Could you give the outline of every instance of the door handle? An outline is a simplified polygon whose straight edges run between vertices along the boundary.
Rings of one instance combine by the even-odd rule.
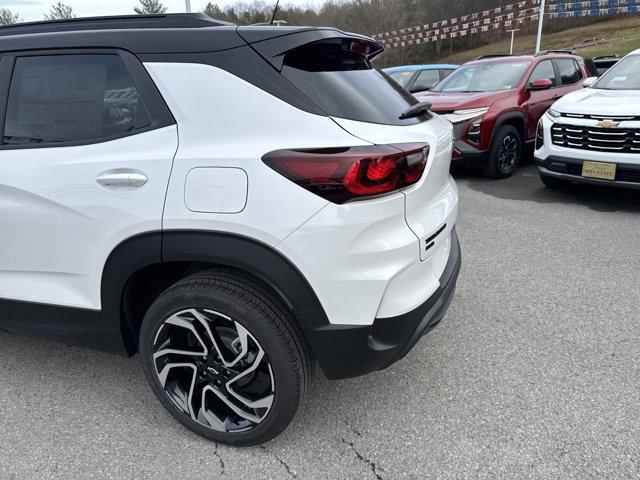
[[[146,184],[148,180],[147,176],[140,172],[135,170],[125,169],[117,169],[104,172],[98,176],[96,180],[98,184],[108,189],[112,189],[116,190],[123,189],[132,189],[139,188]]]

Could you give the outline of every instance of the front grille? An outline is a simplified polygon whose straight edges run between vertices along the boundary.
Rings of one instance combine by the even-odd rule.
[[[602,120],[625,121],[636,121],[640,120],[640,116],[613,116],[597,115],[581,114],[563,113],[562,116],[570,118],[590,119],[602,121]]]
[[[552,128],[552,139],[554,145],[577,149],[626,153],[640,153],[640,129],[631,129],[588,127],[560,124],[555,124]]]
[[[636,167],[635,168],[625,165],[621,165],[619,164],[616,171],[615,180],[634,183],[640,183],[640,168]],[[583,164],[581,163],[563,163],[555,161],[547,166],[548,170],[560,173],[563,173],[576,176],[582,176]]]

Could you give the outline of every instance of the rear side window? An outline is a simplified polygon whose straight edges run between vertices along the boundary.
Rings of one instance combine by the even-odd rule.
[[[593,60],[589,58],[585,58],[584,61],[584,65],[586,70],[588,74],[588,76],[593,77],[599,76],[598,70]]]
[[[388,73],[388,76],[398,83],[400,85],[405,88],[407,88],[413,77],[416,72],[410,71],[404,72],[394,72]]]
[[[410,90],[417,92],[431,89],[434,85],[440,81],[440,74],[438,70],[422,70]]]
[[[555,61],[558,68],[562,83],[563,86],[572,85],[577,83],[581,80],[582,76],[581,72],[578,65],[575,60],[569,59],[559,59]]]
[[[551,80],[553,83],[553,85],[557,85],[556,75],[552,60],[547,60],[541,62],[537,65],[532,73],[530,78],[529,83],[539,80]]]
[[[284,58],[282,74],[326,113],[331,116],[372,123],[403,125],[418,123],[425,119],[420,117],[398,120],[402,113],[417,103],[416,99],[387,75],[373,68],[366,56],[351,50],[350,42],[342,39],[331,40],[311,43],[295,49],[287,53]]]
[[[5,124],[4,143],[9,145],[73,143],[95,141],[123,135],[151,124],[150,117],[121,58],[114,54],[27,56],[17,57],[10,87]]]

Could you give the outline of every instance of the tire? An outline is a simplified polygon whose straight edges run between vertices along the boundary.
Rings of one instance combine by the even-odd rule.
[[[571,182],[566,180],[560,179],[546,175],[540,174],[540,178],[543,184],[547,187],[551,189],[562,189],[567,187]]]
[[[165,408],[181,423],[194,432],[217,442],[239,446],[250,446],[265,442],[277,436],[289,425],[305,395],[312,372],[312,360],[290,313],[272,292],[247,275],[230,270],[211,270],[194,274],[176,283],[157,298],[144,317],[140,335],[140,347],[145,373],[153,391]],[[189,355],[175,351],[194,353]]]
[[[486,176],[499,179],[510,177],[514,174],[520,163],[523,153],[523,140],[518,130],[514,127],[510,125],[503,125],[496,133],[489,152],[489,158],[485,166],[483,171]]]

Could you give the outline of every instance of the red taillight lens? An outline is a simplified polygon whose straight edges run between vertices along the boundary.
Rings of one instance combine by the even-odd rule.
[[[332,148],[328,149],[280,150],[266,154],[263,158],[264,163],[285,177],[306,189],[334,203],[341,204],[351,200],[385,194],[418,183],[425,169],[429,150],[428,144],[408,144],[361,147]]]

